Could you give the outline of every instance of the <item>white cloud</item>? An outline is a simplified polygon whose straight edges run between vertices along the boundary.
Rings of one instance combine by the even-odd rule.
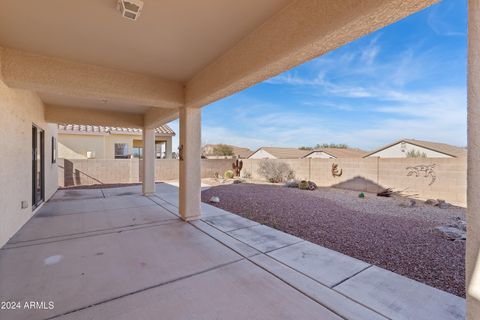
[[[458,23],[454,24],[452,23],[452,19],[448,19],[449,17],[456,8],[460,8],[459,3],[466,7],[466,3],[462,0],[457,0],[455,1],[445,1],[430,8],[429,13],[427,18],[427,22],[429,26],[436,34],[444,36],[466,36],[466,33],[462,27],[462,24]]]
[[[345,143],[351,146],[372,150],[400,138],[412,138],[443,142],[461,146],[466,145],[466,93],[464,87],[443,86],[435,83],[434,73],[446,62],[439,59],[433,49],[420,48],[414,43],[406,49],[383,57],[382,35],[377,35],[344,50],[336,51],[314,60],[289,72],[284,73],[264,82],[274,86],[281,85],[294,90],[287,91],[298,101],[295,106],[290,106],[285,102],[258,101],[251,97],[228,111],[228,121],[214,121],[207,119],[202,128],[202,143],[226,143],[255,149],[261,146],[287,146],[296,147],[321,143]],[[434,16],[431,21],[433,27],[436,22]]]

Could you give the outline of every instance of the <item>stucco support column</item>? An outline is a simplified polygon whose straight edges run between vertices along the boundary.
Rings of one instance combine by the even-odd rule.
[[[155,133],[155,129],[143,127],[143,173],[142,190],[144,195],[150,195],[155,193]]]
[[[186,221],[197,219],[201,216],[201,200],[200,200],[201,186],[201,108],[188,108],[184,107],[180,109],[180,143],[179,150],[179,182],[180,189],[179,202],[179,212],[182,219]]]
[[[480,0],[469,0],[468,5],[468,117],[468,151],[467,192],[467,240],[466,263],[467,305],[467,319],[471,320],[476,319],[480,319],[480,253],[480,182]]]
[[[172,137],[168,137],[166,140],[166,144],[165,157],[167,159],[171,159],[172,157]]]

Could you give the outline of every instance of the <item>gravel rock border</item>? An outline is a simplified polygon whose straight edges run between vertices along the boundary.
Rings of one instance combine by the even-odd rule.
[[[411,207],[399,206],[407,199],[398,197],[392,198],[385,198],[366,193],[363,199],[358,198],[358,192],[331,188],[321,188],[316,191],[306,191],[274,185],[240,184],[215,186],[202,192],[202,201],[207,202],[213,196],[219,196],[220,202],[213,205],[296,236],[400,274],[462,297],[465,297],[465,241],[451,241],[435,234],[435,227],[449,224],[456,218],[465,219],[465,209],[453,206],[447,209],[442,209],[417,201],[417,205]]]

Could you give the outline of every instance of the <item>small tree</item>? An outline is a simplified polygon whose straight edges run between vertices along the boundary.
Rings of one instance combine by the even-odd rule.
[[[406,157],[409,158],[426,158],[427,156],[425,152],[421,152],[418,150],[412,149],[408,151],[407,150]]]
[[[231,146],[224,144],[219,144],[215,146],[213,150],[214,155],[221,156],[233,156],[234,154],[233,148]]]
[[[260,162],[258,171],[259,175],[265,178],[272,183],[276,183],[283,182],[289,179],[293,179],[295,177],[294,172],[288,164],[284,162],[277,161],[265,159]]]
[[[329,143],[326,143],[322,144],[318,144],[313,148],[317,149],[326,148],[330,148],[347,149],[348,147],[348,145],[346,144],[337,144],[333,143],[327,144]]]

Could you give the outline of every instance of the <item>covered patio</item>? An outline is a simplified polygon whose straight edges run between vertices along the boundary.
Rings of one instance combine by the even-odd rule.
[[[6,133],[2,138],[2,164],[0,246],[0,296],[3,301],[55,301],[55,308],[46,310],[0,310],[0,318],[25,319],[71,318],[134,319],[159,317],[173,319],[454,319],[480,317],[480,264],[477,260],[480,246],[480,100],[479,96],[480,52],[480,1],[469,0],[469,44],[468,85],[469,111],[467,278],[467,310],[462,309],[463,300],[388,272],[201,203],[200,191],[201,108],[332,50],[434,4],[437,0],[370,0],[158,1],[146,0],[138,20],[129,22],[116,8],[116,1],[43,1],[5,0],[0,11],[0,107],[4,114],[0,122]],[[52,123],[126,127],[143,129],[144,155],[142,169],[143,185],[129,191],[112,189],[58,191],[54,153],[56,132]],[[155,184],[155,128],[178,118],[180,123],[179,142],[179,189]],[[38,142],[33,144],[35,169],[32,174],[32,125]]]
[[[206,204],[202,204],[202,218],[188,223],[178,220],[178,189],[172,185],[159,183],[153,196],[143,197],[140,186],[103,189],[58,190],[52,198],[0,251],[0,301],[43,301],[46,307],[27,309],[2,311],[2,318],[9,319],[224,319],[435,319],[441,320],[464,319],[465,301],[458,297],[249,220]],[[47,308],[50,301],[54,303],[54,309]]]

